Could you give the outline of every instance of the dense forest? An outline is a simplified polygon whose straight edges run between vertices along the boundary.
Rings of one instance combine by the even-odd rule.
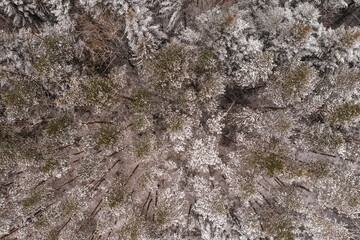
[[[106,240],[156,240],[243,240],[298,239],[315,240],[360,239],[360,0],[7,0],[0,2],[0,240],[16,240]]]

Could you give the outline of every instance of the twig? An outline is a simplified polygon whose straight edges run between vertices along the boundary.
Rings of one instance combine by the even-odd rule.
[[[155,201],[155,206],[157,206],[158,198],[158,190],[156,190]]]
[[[210,165],[208,165],[208,169],[209,171],[210,177],[213,177],[212,171]],[[214,184],[213,180],[209,181],[211,182],[211,186],[213,190],[214,188]]]
[[[15,182],[9,182],[11,183],[4,184],[0,187],[5,187],[9,186]]]
[[[271,208],[272,205],[271,202],[260,192],[259,191],[260,194],[268,204]]]
[[[308,192],[311,192],[310,189],[307,188],[302,185],[297,183],[298,184],[293,185],[296,187],[300,187],[299,188],[303,189]]]
[[[193,204],[190,204],[188,212],[188,215],[190,215],[192,208]]]
[[[70,221],[71,220],[71,216],[65,224],[63,224],[63,225],[59,230],[59,232],[58,230],[56,235],[57,237],[60,233]]]
[[[14,229],[10,230],[9,234],[3,235],[0,239],[4,239],[11,235],[21,229],[19,228],[12,228]]]
[[[69,144],[64,146],[63,146],[56,149],[57,150],[62,150],[73,145],[74,144]]]
[[[98,124],[103,124],[107,123],[111,124],[109,122],[105,121],[92,121],[88,122],[83,122],[81,123],[87,125]]]
[[[141,210],[140,217],[143,213],[143,211],[145,207],[146,203],[147,203],[151,193],[150,191],[146,199],[146,200],[143,205]]]
[[[251,207],[255,213],[257,216],[258,214],[256,210],[253,206],[251,201],[249,201]]]
[[[121,95],[119,95],[119,97],[130,101],[135,101],[135,99],[133,98]]]
[[[57,188],[56,190],[58,190],[69,183],[70,183],[76,179],[77,179],[78,176],[76,176],[76,177],[66,182]]]
[[[95,191],[101,184],[105,179],[105,173],[100,179],[97,184],[93,187],[93,191]]]
[[[91,212],[90,216],[95,212],[100,205],[103,200],[104,199],[100,199],[99,203],[96,205],[95,209]]]
[[[148,211],[150,207],[150,205],[153,199],[151,198],[148,204],[147,209],[145,215],[145,220],[147,217]]]
[[[84,152],[84,150],[73,154],[75,156],[80,154]],[[74,160],[74,162],[75,162],[75,161]]]
[[[36,188],[46,182],[44,181],[46,180],[43,180],[39,182],[33,189],[33,190],[36,189]]]
[[[285,187],[286,186],[279,178],[275,177],[274,178],[274,179],[280,186]]]
[[[124,185],[125,186],[133,175],[139,166],[139,163],[134,169],[128,178]]]
[[[111,157],[117,154],[118,153],[120,152],[116,151],[115,152],[107,156],[107,157]]]
[[[24,77],[31,78],[31,76],[24,74],[19,73],[8,70],[2,69],[2,71],[15,75],[21,76]]]
[[[121,161],[121,159],[119,159],[107,170],[109,171],[113,169],[117,163]]]

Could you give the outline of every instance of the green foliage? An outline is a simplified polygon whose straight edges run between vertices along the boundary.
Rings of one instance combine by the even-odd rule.
[[[346,122],[350,122],[360,115],[360,104],[346,103],[344,104],[339,106],[332,111],[331,110],[331,115],[329,118],[330,122],[334,124],[343,124]]]
[[[94,138],[96,142],[96,144],[100,146],[109,147],[113,146],[117,143],[118,139],[118,133],[119,133],[118,129],[114,126],[103,126],[94,134]]]
[[[56,118],[49,122],[46,129],[47,133],[52,137],[58,136],[62,133],[63,133],[71,127],[74,122],[73,118],[67,114],[61,117],[57,118]]]

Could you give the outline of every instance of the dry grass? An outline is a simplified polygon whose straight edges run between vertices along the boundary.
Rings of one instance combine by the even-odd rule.
[[[100,72],[106,71],[111,63],[117,58],[124,48],[124,23],[123,19],[119,18],[113,13],[108,11],[102,10],[102,12],[97,19],[85,13],[81,13],[75,17],[77,24],[78,24],[76,28],[77,34],[83,45],[83,52],[87,59],[87,66],[92,70]]]

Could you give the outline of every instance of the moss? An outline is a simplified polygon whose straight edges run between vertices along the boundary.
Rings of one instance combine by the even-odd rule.
[[[272,153],[258,152],[256,153],[255,154],[255,163],[262,169],[266,170],[269,176],[272,177],[276,174],[274,173],[282,172],[284,168],[284,160],[283,162],[284,157],[283,155],[276,153]]]
[[[138,158],[142,158],[148,154],[150,150],[150,147],[149,143],[148,143],[144,141],[141,141],[136,144],[136,151],[135,149],[136,157]]]
[[[51,71],[58,64],[64,61],[67,61],[73,57],[72,45],[63,37],[59,36],[50,36],[43,38],[43,43],[45,50],[40,56],[36,62],[32,65],[35,70],[40,73],[45,74]],[[39,53],[35,53],[36,55]]]
[[[137,117],[134,121],[134,128],[139,131],[139,130],[143,129],[146,124],[146,122],[144,121],[146,121],[144,116],[141,116]]]
[[[68,129],[73,123],[73,118],[72,118],[68,115],[64,115],[64,116],[51,120],[47,126],[46,130],[49,135],[50,136],[52,137],[60,135],[62,133]]]
[[[176,116],[174,117],[169,121],[171,121],[170,124],[170,130],[173,132],[177,132],[182,130],[183,128],[184,123],[184,119],[180,116]]]
[[[200,75],[202,75],[208,72],[211,68],[211,62],[213,59],[213,54],[210,50],[206,50],[202,52],[198,58],[196,63],[195,66],[194,72]]]
[[[138,220],[135,220],[131,221],[123,227],[120,233],[120,239],[129,239],[134,240],[138,239],[140,230],[139,227],[140,222]]]
[[[45,54],[41,55],[39,59],[32,65],[35,70],[41,73],[47,72],[50,68],[49,61]]]
[[[23,199],[22,201],[22,205],[26,208],[28,208],[36,205],[41,201],[41,197],[40,193],[33,193],[32,195],[27,198]]]
[[[181,88],[186,80],[186,75],[188,66],[187,63],[188,57],[190,54],[185,50],[183,46],[174,44],[169,46],[158,51],[154,57],[150,60],[145,63],[145,69],[150,74],[149,80],[154,83],[159,91],[163,93],[167,93],[167,91]]]
[[[55,37],[51,37],[51,36],[49,37],[45,37],[43,41],[44,44],[46,49],[48,49],[46,50],[50,52],[52,51],[56,51],[56,52],[60,51],[60,48],[61,44],[59,39]]]
[[[321,128],[316,128],[306,136],[308,144],[313,147],[314,150],[319,151],[325,153],[333,154],[337,154],[337,153],[339,149],[345,142],[345,141],[341,133],[335,132],[329,127],[319,127]]]
[[[307,166],[307,173],[310,177],[319,178],[323,178],[327,177],[330,173],[330,169],[329,164],[323,161],[319,161],[311,163]]]
[[[360,104],[345,103],[345,104],[339,106],[331,112],[330,121],[331,123],[336,124],[344,124],[345,122],[349,122],[353,120],[360,115]]]
[[[284,219],[285,220],[281,220],[274,225],[273,227],[274,235],[277,236],[278,239],[290,240],[294,240],[295,238],[295,236],[293,232],[294,228],[288,221]]]
[[[110,193],[108,198],[109,204],[110,207],[112,208],[118,205],[119,205],[124,202],[125,198],[125,192],[119,187],[115,187]]]
[[[157,227],[161,227],[165,224],[168,217],[168,212],[166,210],[162,209],[161,210],[159,209],[156,214],[156,223]]]
[[[65,215],[70,215],[75,212],[77,211],[78,207],[78,205],[74,202],[68,202],[64,205],[64,209]]]
[[[43,91],[41,89],[36,81],[21,80],[21,81],[16,80],[11,82],[11,89],[3,90],[0,92],[5,101],[6,105],[19,109],[24,109],[28,107],[31,107],[33,102],[40,101],[45,96]]]
[[[112,146],[116,144],[118,140],[118,132],[119,132],[116,127],[102,127],[94,134],[94,138],[95,140],[97,145],[101,146],[108,147]]]
[[[54,169],[59,166],[59,162],[51,158],[46,161],[44,166],[43,167],[42,166],[40,170],[45,173],[48,173]]]
[[[290,74],[283,85],[283,89],[285,94],[289,97],[293,97],[296,93],[297,92],[302,90],[308,82],[312,72],[312,69],[305,63],[304,63],[294,69]]]
[[[35,223],[35,228],[37,229],[42,228],[48,226],[49,223],[47,219],[45,218],[47,217],[42,216],[42,217],[38,219]]]
[[[131,98],[130,103],[132,108],[137,111],[142,111],[147,110],[151,108],[151,93],[146,90],[140,89],[131,96]]]
[[[85,101],[90,104],[97,104],[101,103],[106,100],[110,99],[113,91],[113,84],[111,80],[112,79],[107,79],[99,77],[94,77],[88,82],[82,86],[85,96]]]
[[[43,153],[35,149],[30,149],[26,150],[23,154],[23,156],[26,160],[30,160],[41,161],[45,158],[44,157]]]
[[[280,211],[282,210],[275,208],[277,209],[269,209],[269,212],[265,213],[262,220],[263,222],[265,231],[270,235],[276,237],[276,239],[293,240],[295,239],[295,235],[294,235],[293,231],[295,228],[293,225],[292,221],[285,214]]]

